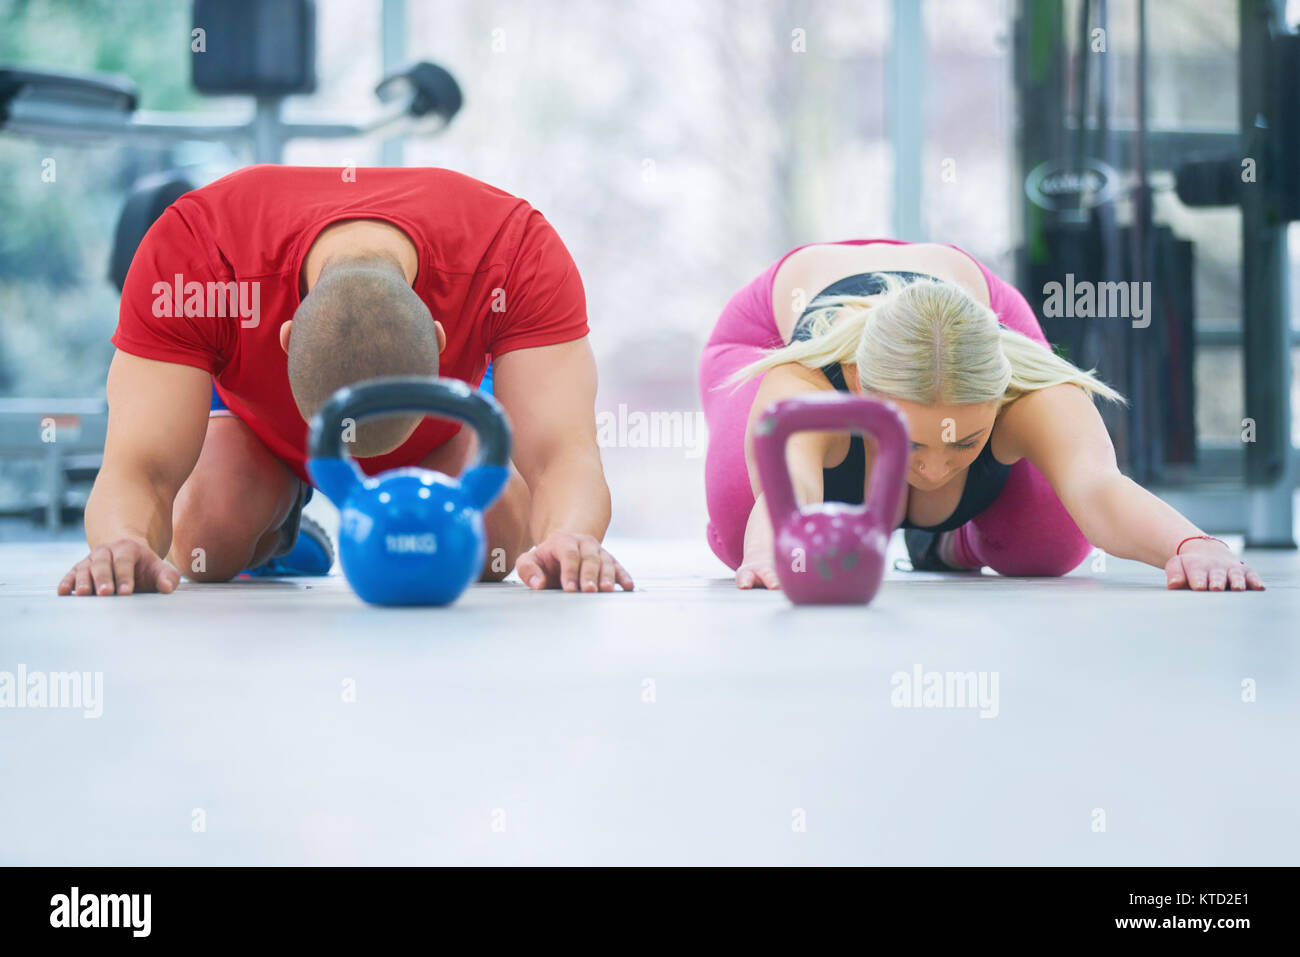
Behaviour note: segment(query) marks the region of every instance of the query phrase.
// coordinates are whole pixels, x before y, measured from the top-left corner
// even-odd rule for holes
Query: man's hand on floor
[[[58,586],[58,595],[90,596],[128,595],[134,592],[154,592],[169,593],[175,590],[180,580],[180,573],[160,557],[144,541],[128,538],[121,538],[96,547],[64,576]]]
[[[626,591],[633,590],[633,579],[611,554],[591,535],[554,532],[534,548],[520,556],[516,564],[516,570],[525,584],[534,589],[561,588],[566,591],[600,592],[614,592],[616,584]]]

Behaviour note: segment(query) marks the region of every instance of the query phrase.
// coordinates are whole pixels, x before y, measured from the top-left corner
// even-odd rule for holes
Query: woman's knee
[[[705,477],[705,495],[708,519],[706,535],[711,549],[719,559],[733,569],[741,564],[745,529],[755,501],[743,452],[743,435],[737,443],[734,434],[728,442],[720,433],[710,433],[710,445],[706,456]]]
[[[1000,575],[1011,577],[1060,577],[1077,568],[1091,552],[1091,544],[1080,534],[1076,536],[1057,537],[1050,541],[1015,542],[1009,547],[989,556],[986,564]]]
[[[733,534],[725,535],[710,521],[707,526],[706,536],[711,549],[717,558],[732,570],[736,570],[743,561],[743,541]]]
[[[1022,577],[1056,577],[1066,574],[1078,566],[1089,554],[1091,546],[1045,477],[1025,459],[1013,465],[1003,491],[991,507],[972,521],[966,544],[980,563],[1005,576]]]

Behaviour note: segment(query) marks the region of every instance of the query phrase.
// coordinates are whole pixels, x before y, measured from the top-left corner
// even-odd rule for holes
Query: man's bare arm
[[[60,581],[59,594],[127,594],[137,590],[173,590],[180,576],[161,559],[171,544],[173,499],[196,463],[204,441],[211,390],[209,374],[193,367],[144,359],[119,351],[114,357],[108,377],[109,418],[103,463],[86,506],[85,529],[91,552]]]
[[[514,351],[495,359],[493,389],[514,425],[514,460],[531,493],[531,529],[536,546],[516,563],[520,576],[531,587],[561,587],[569,591],[610,591],[616,583],[625,589],[632,588],[632,578],[600,545],[610,519],[610,495],[606,484],[597,441],[594,408],[597,381],[595,361],[586,338],[567,343]]]

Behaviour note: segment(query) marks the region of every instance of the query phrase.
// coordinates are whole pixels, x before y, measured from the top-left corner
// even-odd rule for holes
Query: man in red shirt
[[[631,578],[600,544],[611,515],[593,421],[597,371],[589,344],[584,290],[573,260],[550,224],[525,201],[466,176],[434,168],[354,169],[254,166],[180,197],[152,226],[135,255],[125,284],[108,383],[109,424],[102,468],[86,507],[85,524],[90,553],[61,579],[59,594],[102,595],[175,590],[181,572],[195,581],[224,581],[290,550],[310,487],[305,465],[307,422],[336,389],[361,380],[390,375],[442,375],[477,385],[491,361],[494,391],[515,431],[512,475],[505,494],[485,515],[489,544],[485,579],[501,579],[513,565],[528,586],[591,592],[633,587]],[[349,450],[367,474],[415,464],[455,475],[474,454],[474,435],[447,420],[396,416],[361,422]]]

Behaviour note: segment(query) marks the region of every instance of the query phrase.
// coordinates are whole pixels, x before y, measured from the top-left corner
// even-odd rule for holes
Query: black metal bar
[[[1255,421],[1256,441],[1247,445],[1247,482],[1251,485],[1269,485],[1279,478],[1290,441],[1288,415],[1290,396],[1284,388],[1289,378],[1289,367],[1286,283],[1287,275],[1285,224],[1270,215],[1267,185],[1273,172],[1269,164],[1279,161],[1271,149],[1267,129],[1256,125],[1266,113],[1269,93],[1269,50],[1272,28],[1282,13],[1281,4],[1272,0],[1240,0],[1240,118],[1243,156],[1256,160],[1260,181],[1242,190],[1242,302],[1245,375],[1245,415]]]
[[[1133,167],[1137,180],[1131,193],[1132,221],[1130,232],[1130,280],[1139,283],[1149,283],[1153,280],[1152,255],[1153,214],[1148,153],[1149,102],[1148,98],[1149,76],[1148,24],[1146,0],[1138,0],[1136,7],[1136,52],[1135,129],[1133,138]],[[1155,465],[1164,461],[1163,438],[1158,417],[1152,414],[1151,392],[1153,384],[1146,373],[1152,367],[1147,355],[1149,340],[1154,331],[1141,330],[1136,335],[1130,329],[1128,359],[1132,387],[1130,415],[1134,435],[1143,437],[1143,441],[1135,442],[1132,450],[1134,471],[1149,480],[1155,473]]]
[[[1256,160],[1259,180],[1242,189],[1242,284],[1243,354],[1245,377],[1245,415],[1255,423],[1255,441],[1245,444],[1245,480],[1256,502],[1247,531],[1247,544],[1264,547],[1294,547],[1290,502],[1290,373],[1286,222],[1272,211],[1271,184],[1276,183],[1276,163],[1297,159],[1280,156],[1267,122],[1273,78],[1271,49],[1273,33],[1285,25],[1285,4],[1279,0],[1240,0],[1239,111],[1242,156]]]

